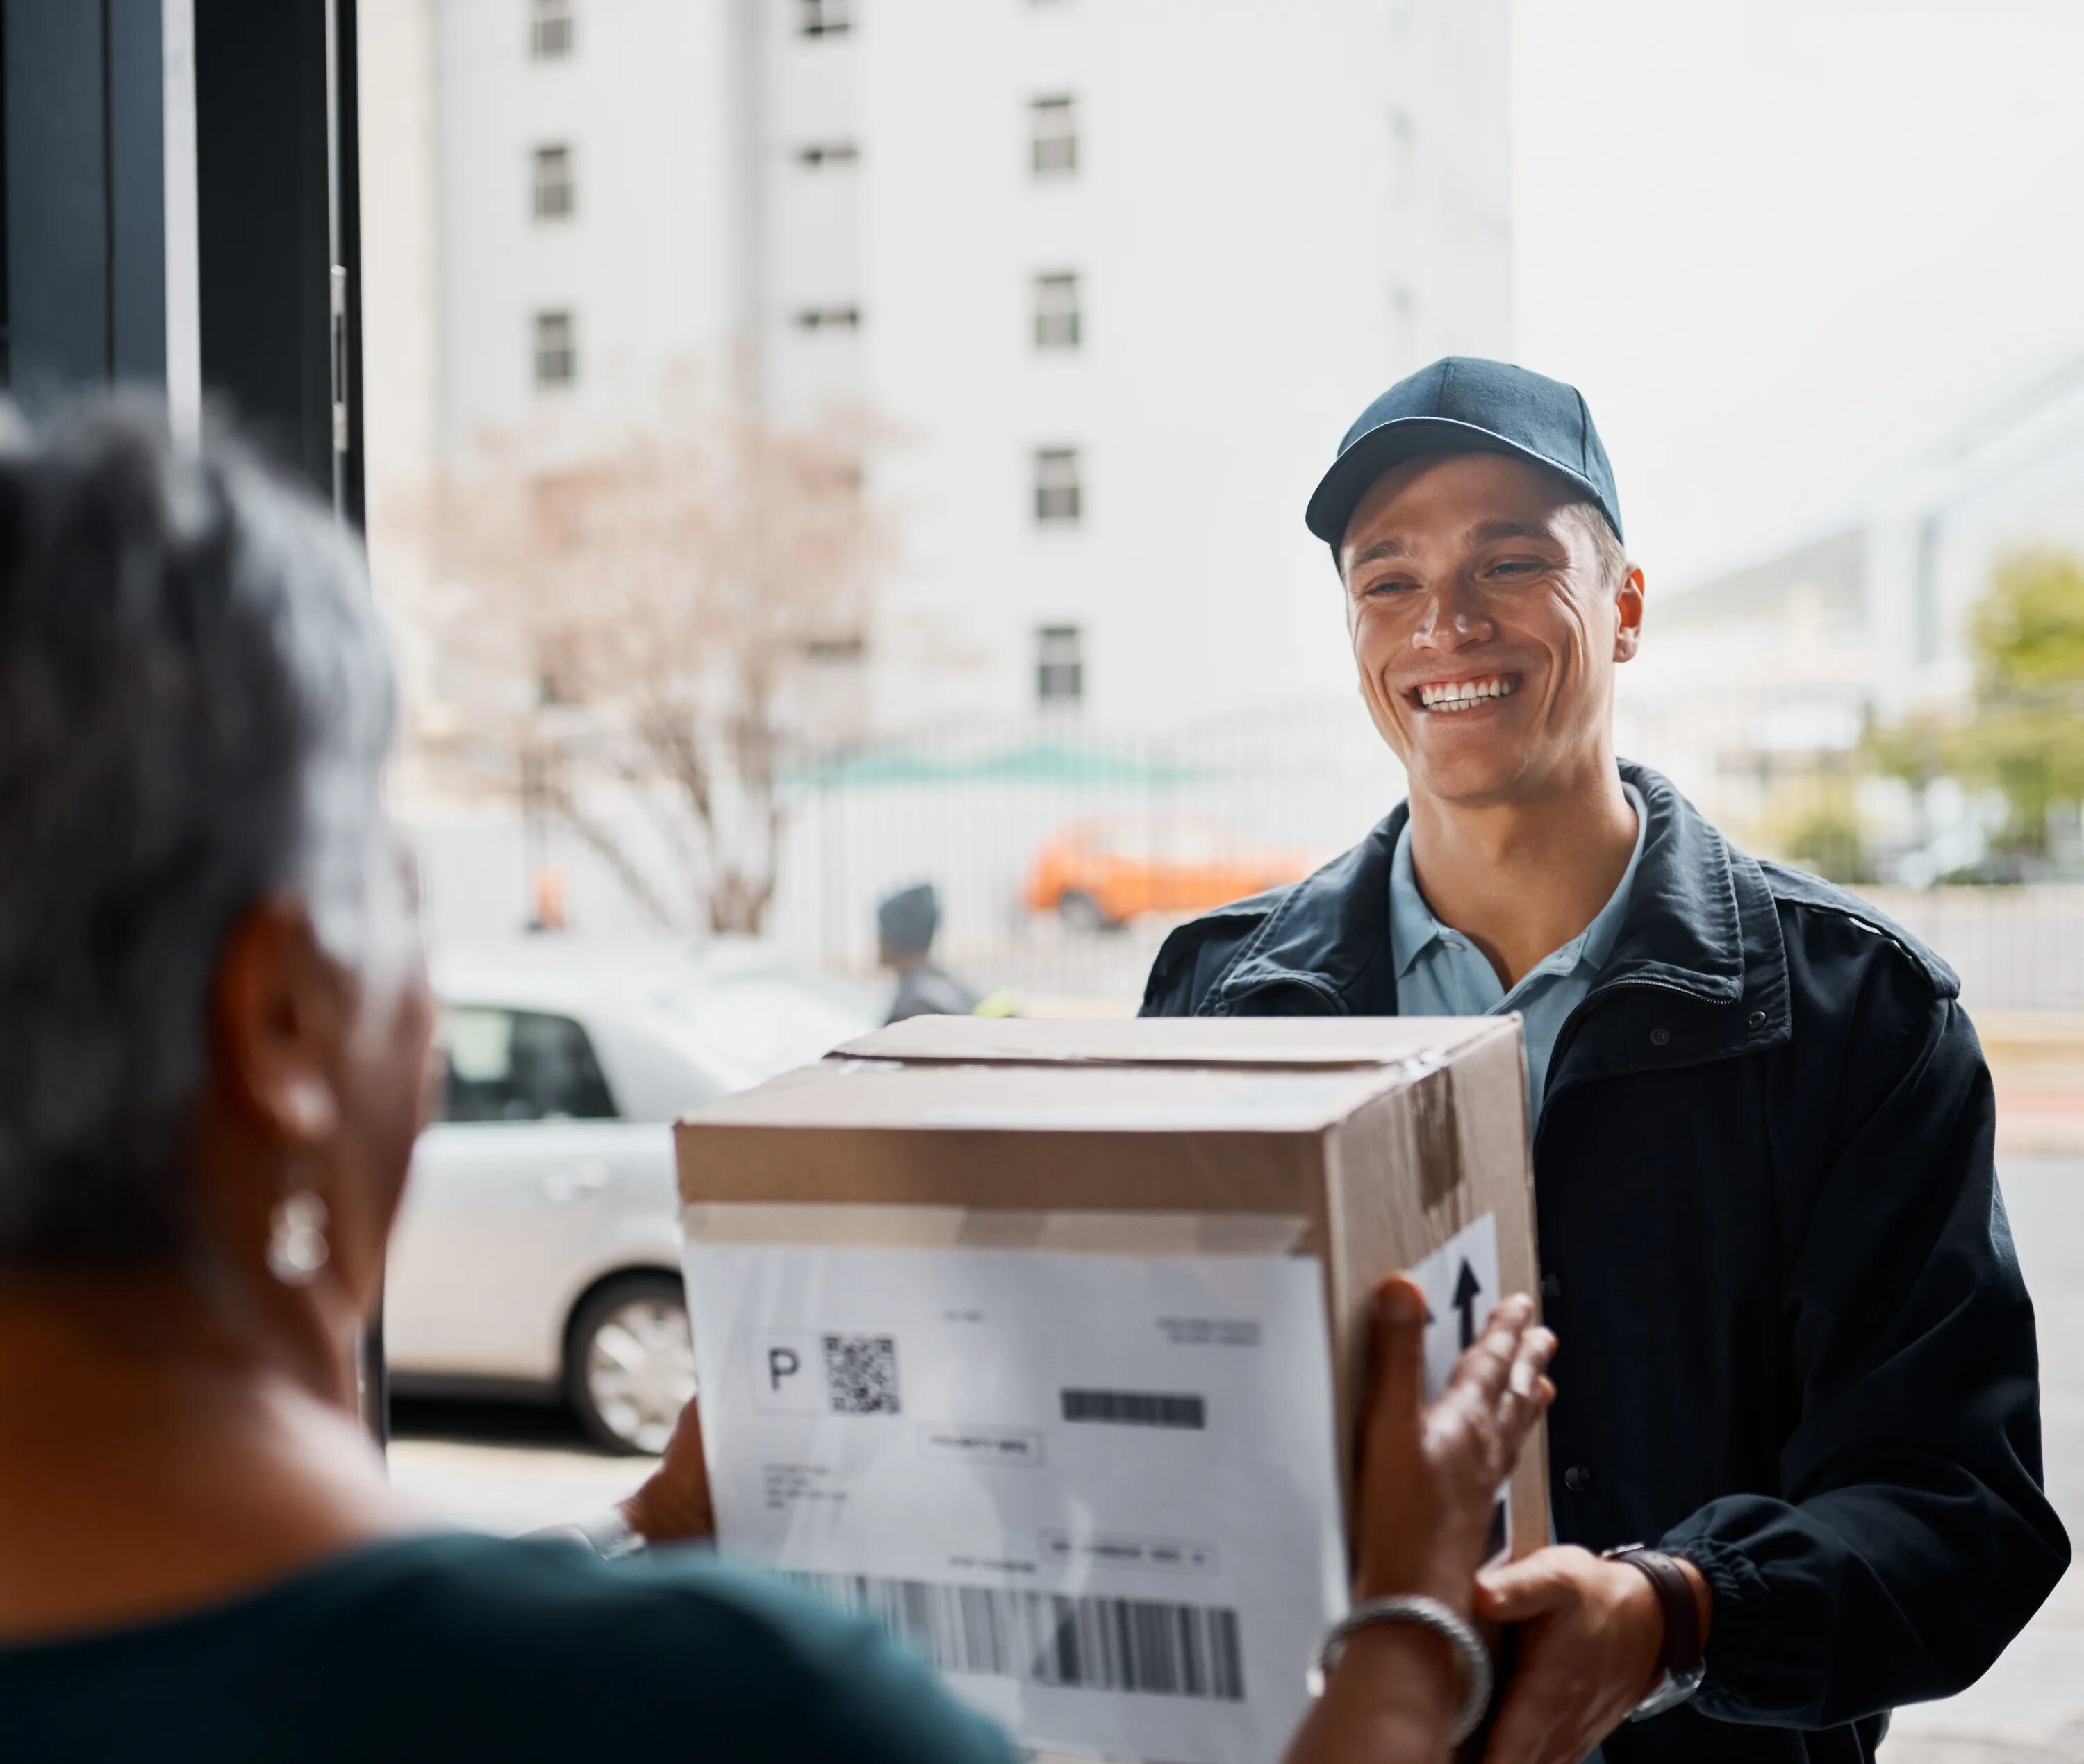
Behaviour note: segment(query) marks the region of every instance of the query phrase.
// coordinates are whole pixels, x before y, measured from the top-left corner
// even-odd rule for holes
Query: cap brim
[[[1586,477],[1554,460],[1480,426],[1442,417],[1410,417],[1390,419],[1359,438],[1341,454],[1318,484],[1310,499],[1304,515],[1308,530],[1337,552],[1354,510],[1375,481],[1388,470],[1410,459],[1431,455],[1483,452],[1506,455],[1548,469],[1583,491],[1586,499],[1603,510],[1603,497]]]

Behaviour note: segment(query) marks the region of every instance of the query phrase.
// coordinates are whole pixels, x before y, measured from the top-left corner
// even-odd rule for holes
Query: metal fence
[[[1358,840],[1403,794],[1403,776],[1355,700],[1273,709],[1171,730],[1103,730],[1071,719],[1000,720],[951,725],[806,756],[789,773],[786,839],[768,933],[801,961],[857,973],[874,967],[875,903],[896,887],[931,879],[944,901],[941,956],[987,989],[1012,988],[1032,1009],[1129,1009],[1164,931],[1197,908],[1306,870]],[[1900,847],[1911,820],[1902,798],[1860,770],[1857,711],[1804,688],[1784,694],[1689,692],[1684,698],[1623,704],[1621,751],[1663,770],[1740,845],[1771,857],[1814,857],[1818,831],[1866,826],[1882,857]],[[2014,887],[1904,888],[1862,882],[1853,886],[1955,966],[1970,1003],[1986,1009],[2084,1012],[2084,882]],[[511,810],[485,806],[468,818],[417,817],[436,941],[471,941],[520,928],[532,849]],[[638,936],[650,929],[604,866],[574,841],[552,833],[546,850],[565,872],[574,930],[598,937]],[[1129,877],[1125,894],[1064,884],[1080,862]]]
[[[1101,847],[1160,890],[1168,880],[1214,903],[1282,874],[1300,874],[1358,840],[1403,794],[1403,776],[1356,704],[1279,708],[1183,730],[1108,734],[1049,723],[978,725],[931,732],[846,755],[803,779],[773,930],[794,950],[832,967],[860,970],[873,963],[873,905],[883,892],[916,880],[934,880],[944,899],[943,956],[986,988],[1009,987],[1049,1008],[1123,1008],[1135,1000],[1163,933],[1189,913],[1180,907],[1114,914],[1051,896],[1051,861],[1084,847]],[[1988,1009],[2084,1011],[2084,882],[2023,886],[1906,888],[1866,881],[1874,852],[1832,853],[1828,844],[1870,827],[1874,852],[1887,856],[1910,818],[1900,793],[1874,789],[1840,733],[1804,700],[1748,694],[1740,701],[1629,707],[1623,717],[1624,751],[1659,768],[1745,848],[1797,861],[1845,856],[1856,890],[1942,954],[1960,971],[1968,999]]]

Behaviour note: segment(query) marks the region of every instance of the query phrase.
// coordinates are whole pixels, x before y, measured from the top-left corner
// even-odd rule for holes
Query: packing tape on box
[[[693,1203],[683,1208],[683,1229],[688,1242],[876,1247],[1019,1249],[1121,1256],[1290,1254],[1298,1252],[1309,1227],[1300,1216],[1088,1210],[1045,1212],[883,1204]]]

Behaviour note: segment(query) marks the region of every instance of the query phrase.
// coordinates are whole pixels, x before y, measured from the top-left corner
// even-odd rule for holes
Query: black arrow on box
[[[1476,1302],[1483,1290],[1469,1261],[1465,1258],[1462,1262],[1451,1303],[1459,1312],[1460,1349],[1465,1352],[1474,1344],[1476,1335]]]

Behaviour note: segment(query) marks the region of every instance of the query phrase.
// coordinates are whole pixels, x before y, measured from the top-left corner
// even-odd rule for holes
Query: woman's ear
[[[1646,584],[1641,568],[1629,565],[1616,592],[1618,615],[1613,658],[1618,662],[1631,660],[1639,649],[1645,607]]]
[[[240,915],[222,945],[213,995],[213,1028],[219,1078],[227,1102],[258,1137],[290,1149],[308,1150],[337,1132],[342,1115],[339,1086],[349,1017],[342,975],[320,945],[306,906],[294,897],[278,895],[257,902]]]

